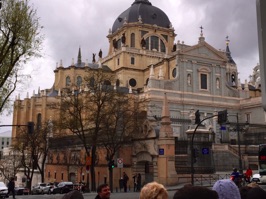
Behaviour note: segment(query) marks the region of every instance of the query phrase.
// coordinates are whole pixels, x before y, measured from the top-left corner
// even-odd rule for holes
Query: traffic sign
[[[209,153],[209,148],[202,148],[202,154],[204,155],[208,155]]]
[[[164,148],[160,148],[159,151],[159,155],[164,155]]]
[[[117,168],[123,168],[123,158],[117,158]]]

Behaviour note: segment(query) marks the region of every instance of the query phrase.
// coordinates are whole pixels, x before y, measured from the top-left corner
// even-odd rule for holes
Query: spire
[[[161,130],[160,128],[160,137],[173,137],[173,130],[171,126],[170,113],[169,109],[167,96],[165,92],[164,97],[162,111]]]
[[[198,43],[204,42],[205,41],[205,37],[203,35],[203,30],[204,28],[202,26],[200,27],[201,31]]]
[[[232,57],[231,58],[231,53],[229,47],[229,45],[230,41],[228,36],[226,36],[226,55],[228,59],[228,62],[231,64],[235,64],[235,63]]]
[[[79,46],[78,59],[78,65],[81,65],[82,61],[81,56],[81,48]]]

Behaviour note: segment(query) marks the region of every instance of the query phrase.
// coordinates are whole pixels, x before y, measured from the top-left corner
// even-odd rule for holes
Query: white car
[[[7,198],[8,197],[7,192],[8,194],[8,189],[6,185],[2,182],[0,182],[0,197],[3,198]]]
[[[260,174],[254,174],[251,178],[251,182],[261,183],[260,182],[260,178],[261,178]]]
[[[266,182],[266,176],[265,175],[261,176],[260,174],[254,174],[251,178],[251,182],[257,182],[255,183],[265,184]]]

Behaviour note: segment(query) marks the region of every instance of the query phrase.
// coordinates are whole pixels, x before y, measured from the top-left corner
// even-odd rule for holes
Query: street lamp
[[[233,130],[237,132],[238,148],[238,155],[239,157],[238,156],[239,164],[239,170],[240,174],[243,174],[243,168],[242,164],[241,151],[240,136],[240,131],[244,131],[248,129],[249,128],[249,124],[247,120],[243,129],[243,126],[241,129],[240,127],[238,113],[235,115],[228,115],[231,116],[236,116],[237,121],[236,126],[236,128],[230,128],[230,124],[228,121],[226,125],[229,126],[229,130]]]

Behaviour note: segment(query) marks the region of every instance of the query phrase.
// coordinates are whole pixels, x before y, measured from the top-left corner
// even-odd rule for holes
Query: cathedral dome
[[[171,23],[167,15],[161,10],[150,3],[149,0],[135,0],[133,4],[126,10],[118,16],[113,25],[112,29],[112,33],[113,33],[117,30],[122,27],[125,22],[130,23],[138,22],[141,17],[141,21],[145,24],[157,25],[158,27],[169,28]]]

